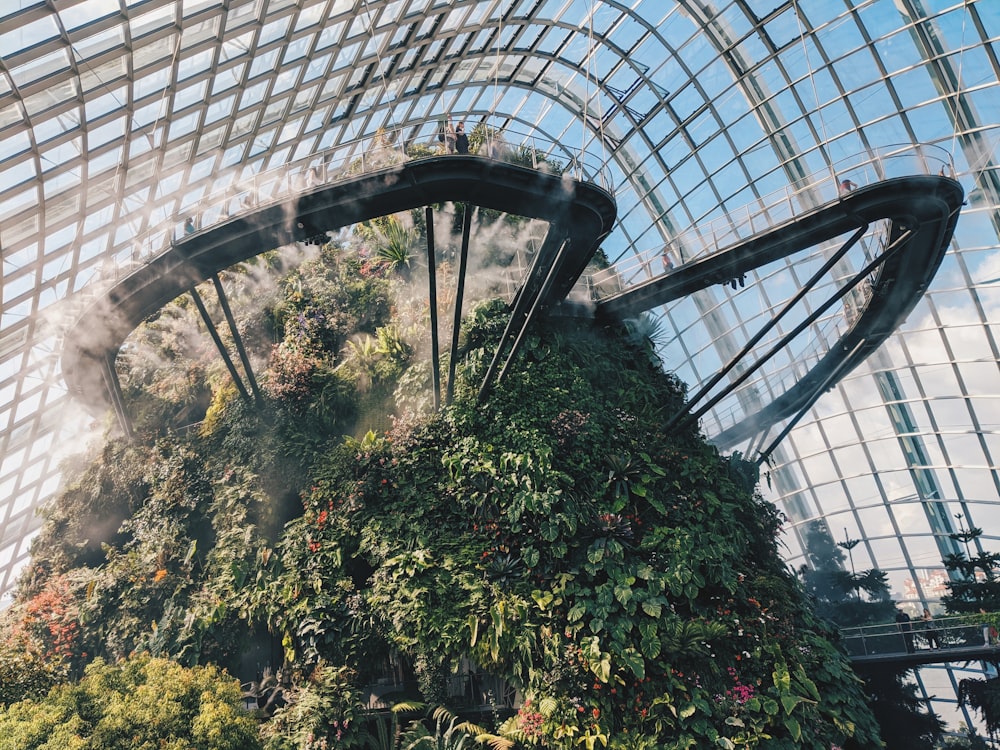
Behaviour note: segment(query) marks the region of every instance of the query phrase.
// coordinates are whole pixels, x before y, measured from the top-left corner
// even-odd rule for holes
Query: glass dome
[[[985,549],[1000,544],[1000,344],[1000,169],[1000,3],[938,0],[664,2],[659,0],[233,0],[85,0],[57,4],[14,0],[0,9],[0,457],[0,591],[10,591],[39,521],[35,512],[60,486],[59,461],[103,427],[75,405],[59,372],[60,337],[96,288],[134,260],[138,244],[222,189],[388,130],[430,139],[442,114],[503,130],[509,140],[544,142],[590,180],[606,174],[619,206],[619,221],[603,248],[613,263],[635,262],[696,228],[726,220],[815,175],[863,182],[874,155],[917,147],[939,154],[968,196],[951,247],[930,288],[893,337],[804,413],[770,455],[768,496],[788,513],[788,562],[801,565],[804,525],[822,516],[834,534],[862,540],[852,553],[857,566],[886,569],[897,601],[923,606],[941,596],[949,531],[981,525]],[[791,260],[752,272],[744,287],[718,286],[658,308],[661,359],[694,390],[753,335],[755,321],[775,308],[774,289],[801,283],[801,269]],[[786,356],[757,387],[765,398],[811,344],[806,342]],[[928,694],[953,695],[954,672],[927,668],[920,673]],[[705,413],[702,428],[713,437],[730,422],[739,399]],[[814,341],[825,333],[822,320],[811,328]]]

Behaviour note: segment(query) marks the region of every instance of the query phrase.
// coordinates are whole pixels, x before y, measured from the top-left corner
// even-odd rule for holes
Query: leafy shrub
[[[239,684],[213,667],[186,668],[166,660],[138,657],[113,667],[100,660],[91,663],[79,683],[56,686],[43,698],[20,701],[0,710],[0,750],[50,750],[70,748],[77,750],[119,750],[123,748],[195,748],[199,750],[253,750],[261,747],[255,720],[241,711]]]

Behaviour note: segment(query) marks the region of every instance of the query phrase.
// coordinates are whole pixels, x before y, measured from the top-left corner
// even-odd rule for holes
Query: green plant
[[[405,227],[395,216],[389,216],[380,228],[380,236],[377,241],[377,255],[388,264],[390,269],[401,273],[410,269],[412,252],[417,238],[414,231]]]
[[[311,672],[307,680],[289,691],[288,703],[277,710],[264,730],[268,750],[312,750],[316,748],[348,748],[364,746],[367,736],[359,691],[352,685],[351,672],[347,667],[335,667],[321,662]]]
[[[0,710],[0,750],[31,750],[63,747],[84,750],[117,750],[121,748],[170,748],[195,747],[207,750],[253,750],[261,747],[255,720],[243,713],[239,706],[239,684],[213,667],[185,668],[166,660],[138,657],[113,666],[98,660],[89,665],[80,682],[56,686],[43,698],[22,701]]]
[[[430,712],[430,717],[434,724],[434,731],[429,730],[422,722],[414,721],[402,735],[400,745],[403,750],[471,750],[476,744],[476,737],[484,732],[481,728],[466,722],[459,722],[458,717],[446,708],[439,705]]]

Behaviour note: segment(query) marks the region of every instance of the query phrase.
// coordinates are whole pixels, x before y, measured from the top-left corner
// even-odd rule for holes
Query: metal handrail
[[[396,165],[447,154],[447,146],[437,141],[439,120],[422,120],[391,129],[380,129],[375,133],[250,176],[209,194],[194,198],[169,217],[136,237],[125,247],[109,257],[99,271],[99,281],[114,282],[157,257],[169,248],[172,242],[190,234],[197,234],[228,220],[277,204],[291,196]],[[530,158],[532,168],[545,170],[555,162],[561,171],[577,179],[595,182],[610,193],[613,189],[608,168],[604,161],[563,144],[513,129],[486,127],[484,140],[472,154],[495,161],[521,163]]]
[[[977,624],[973,615],[958,615],[956,616],[936,617],[930,621],[918,619],[900,623],[896,622],[884,624],[844,628],[840,630],[842,640],[849,655],[854,656],[868,656],[912,653],[934,649],[991,647],[997,645],[995,634],[987,620]]]
[[[858,187],[877,183],[890,178],[926,174],[955,175],[951,155],[944,149],[935,145],[899,144],[848,157],[801,179],[796,183],[762,196],[744,207],[688,229],[670,239],[666,246],[643,251],[592,275],[592,282],[601,299],[660,274],[649,274],[666,250],[671,253],[675,267],[721,252],[778,223],[790,220],[825,203],[843,198],[840,181],[848,180]]]

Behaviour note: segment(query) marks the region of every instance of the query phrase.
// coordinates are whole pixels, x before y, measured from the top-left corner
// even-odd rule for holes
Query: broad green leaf
[[[543,592],[538,590],[533,590],[531,594],[532,597],[541,610],[545,610],[552,602],[554,598],[552,592],[548,591]]]
[[[661,640],[653,635],[652,637],[643,637],[641,641],[640,646],[643,655],[648,659],[655,659],[660,655],[662,648]]]
[[[782,705],[785,710],[786,714],[791,714],[795,707],[802,702],[814,702],[804,697],[795,695],[783,695],[780,700]]]
[[[601,540],[597,540],[589,549],[587,555],[588,561],[593,564],[599,563],[604,558],[605,549]]]
[[[645,679],[645,662],[641,655],[633,648],[628,648],[623,651],[621,656],[622,660],[639,680]]]
[[[660,604],[647,601],[642,603],[642,608],[645,613],[651,617],[658,618],[661,616],[662,608]]]
[[[778,662],[772,674],[775,686],[783,693],[790,690],[791,681],[787,665],[783,662]]]
[[[615,587],[614,593],[615,599],[625,606],[632,598],[632,589],[628,586],[620,586]]]
[[[784,725],[791,735],[793,740],[798,741],[801,737],[801,728],[799,722],[794,718],[789,716],[784,719]]]

